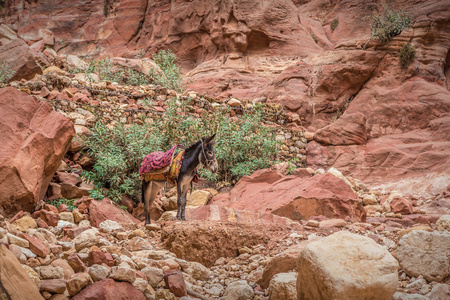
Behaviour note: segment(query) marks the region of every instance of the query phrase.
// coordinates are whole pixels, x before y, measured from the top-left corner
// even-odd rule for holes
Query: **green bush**
[[[153,54],[153,59],[157,65],[158,65],[162,72],[160,72],[154,68],[151,69],[150,74],[155,80],[156,83],[160,85],[179,92],[186,90],[186,85],[183,81],[183,77],[180,69],[175,63],[177,59],[176,55],[170,50],[162,50],[157,53]]]
[[[372,21],[370,25],[371,31],[371,38],[375,37],[379,39],[382,43],[386,43],[390,41],[394,37],[398,35],[405,29],[409,28],[411,20],[408,14],[401,10],[393,11],[386,7],[383,14],[379,16],[374,16]]]
[[[318,43],[318,39],[316,35],[313,33],[311,35],[313,39],[316,44]]]
[[[402,48],[399,53],[399,57],[400,61],[402,67],[406,69],[413,61],[415,57],[415,47],[409,43],[406,43]]]
[[[10,80],[14,73],[13,71],[8,64],[4,61],[0,61],[0,83],[6,83]]]
[[[67,207],[68,211],[73,211],[76,207],[74,204],[74,200],[72,200],[60,198],[61,199],[57,199],[48,201],[45,202],[56,207],[57,209],[61,204],[65,204]]]
[[[144,125],[126,125],[118,123],[114,126],[107,126],[101,122],[91,127],[92,135],[84,140],[89,148],[88,153],[95,162],[92,170],[81,174],[89,181],[93,182],[96,188],[91,194],[96,198],[107,196],[118,201],[124,193],[137,200],[140,190],[140,184],[138,171],[144,156],[153,151],[166,151],[176,144],[187,146],[197,141],[202,137],[216,133],[215,144],[216,155],[219,165],[219,173],[213,174],[204,168],[199,169],[200,176],[212,181],[234,183],[243,176],[251,173],[258,169],[268,167],[272,164],[278,147],[270,128],[263,127],[260,123],[262,111],[261,107],[257,107],[250,113],[246,113],[236,122],[231,122],[229,116],[229,109],[222,108],[215,110],[213,114],[203,113],[198,119],[189,115],[190,106],[186,103],[173,100],[168,100],[169,108],[159,118],[155,118],[151,124],[144,121]]]
[[[147,75],[139,72],[130,67],[126,67],[118,65],[114,65],[109,57],[99,60],[91,60],[88,67],[84,70],[76,68],[68,68],[68,71],[72,73],[85,73],[87,78],[94,73],[98,75],[100,80],[105,80],[118,83],[122,85],[129,85],[133,86],[146,85],[152,83],[152,79],[150,75]]]
[[[107,196],[117,201],[121,198],[122,194],[127,194],[134,198],[140,190],[138,171],[143,157],[147,154],[154,151],[160,150],[162,146],[158,135],[150,125],[146,123],[142,125],[135,124],[131,125],[125,125],[119,122],[114,126],[109,126],[101,122],[97,122],[91,129],[92,133],[89,137],[85,138],[88,148],[87,154],[94,159],[95,163],[91,171],[84,171],[81,175],[97,187],[91,192],[91,196],[97,199]],[[108,188],[105,191],[101,188]]]

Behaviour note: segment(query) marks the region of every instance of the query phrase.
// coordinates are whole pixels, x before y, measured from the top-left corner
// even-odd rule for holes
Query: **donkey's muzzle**
[[[214,161],[210,166],[209,170],[213,173],[216,173],[218,170],[218,165],[217,161]]]

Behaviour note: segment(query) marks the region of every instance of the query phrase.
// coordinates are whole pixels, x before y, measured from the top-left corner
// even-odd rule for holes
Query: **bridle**
[[[206,163],[206,165],[202,161],[202,165],[203,163],[209,170],[211,166],[215,161],[216,160],[214,155],[213,154],[213,159],[208,159],[208,157],[205,152],[204,146],[204,142],[202,142],[202,154]]]

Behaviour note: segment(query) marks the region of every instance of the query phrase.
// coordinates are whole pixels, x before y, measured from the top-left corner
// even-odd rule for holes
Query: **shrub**
[[[415,57],[415,47],[409,43],[406,43],[402,48],[399,53],[399,57],[400,61],[402,67],[406,69],[413,61]]]
[[[133,86],[146,85],[150,84],[152,80],[151,76],[139,72],[130,67],[126,67],[118,65],[114,65],[109,57],[107,57],[101,60],[91,60],[88,67],[84,70],[76,68],[68,68],[69,72],[74,73],[85,73],[88,79],[90,74],[94,73],[98,75],[100,80],[106,80],[118,83],[124,85],[129,85]]]
[[[180,69],[175,63],[177,59],[176,55],[170,50],[162,50],[152,55],[154,61],[158,65],[162,72],[158,72],[156,69],[152,68],[149,74],[154,78],[156,83],[160,85],[179,92],[184,91],[187,85],[183,81],[183,77]]]
[[[118,123],[114,126],[107,126],[102,123],[95,124],[91,130],[93,134],[84,140],[89,148],[88,153],[95,161],[93,169],[82,174],[89,181],[93,182],[96,188],[91,194],[97,198],[107,196],[118,201],[124,193],[137,200],[140,190],[140,184],[138,171],[144,156],[153,151],[166,151],[176,144],[188,146],[203,137],[217,133],[215,147],[216,155],[219,165],[219,173],[213,174],[204,168],[199,169],[199,174],[209,180],[216,182],[220,181],[235,182],[243,176],[251,173],[258,169],[268,167],[273,163],[278,144],[273,137],[271,128],[263,127],[260,123],[262,111],[261,107],[257,107],[251,112],[246,114],[236,122],[230,122],[229,113],[229,108],[216,109],[212,114],[204,113],[198,118],[190,116],[188,103],[181,103],[175,100],[168,100],[169,108],[159,118],[155,118],[151,124],[144,121],[144,125],[126,125]],[[108,188],[104,192],[101,188]]]
[[[14,73],[13,71],[8,64],[4,61],[0,61],[0,83],[7,83]]]
[[[330,27],[332,31],[333,33],[334,31],[337,27],[339,24],[339,20],[340,19],[336,18],[332,20],[330,24]]]
[[[383,14],[379,16],[374,16],[372,21],[370,25],[371,31],[371,38],[375,37],[379,39],[382,43],[386,43],[390,41],[394,37],[400,34],[404,29],[409,28],[411,20],[408,14],[407,14],[401,10],[395,11],[390,10],[389,8],[385,8]]]
[[[318,39],[316,35],[313,33],[311,35],[313,39],[316,44],[318,43]]]
[[[135,124],[131,125],[126,125],[120,122],[113,126],[108,126],[102,122],[98,122],[91,128],[92,134],[84,139],[89,149],[87,153],[94,159],[95,163],[92,170],[83,172],[81,175],[97,187],[91,192],[91,196],[97,199],[107,196],[116,201],[120,200],[123,193],[135,198],[140,190],[138,171],[143,157],[147,154],[162,148],[158,135],[150,125],[146,123],[142,125]],[[104,192],[102,188],[108,188]]]
[[[57,209],[61,204],[65,204],[67,207],[68,211],[73,211],[76,207],[74,204],[74,200],[72,200],[60,198],[61,199],[58,199],[47,201],[47,203],[56,207]]]

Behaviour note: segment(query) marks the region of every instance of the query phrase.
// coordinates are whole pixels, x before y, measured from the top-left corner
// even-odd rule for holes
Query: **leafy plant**
[[[68,68],[69,72],[74,73],[85,73],[86,77],[90,78],[93,73],[97,74],[100,80],[105,80],[118,83],[124,85],[129,85],[133,86],[146,85],[150,84],[152,80],[151,76],[139,72],[130,67],[126,67],[114,64],[109,57],[99,60],[94,59],[89,62],[89,66],[84,70],[77,68]]]
[[[336,18],[332,20],[330,24],[330,27],[332,31],[333,33],[334,31],[337,27],[339,24],[339,20],[340,19]]]
[[[316,44],[318,43],[318,39],[316,35],[313,33],[311,35],[313,39]]]
[[[7,83],[12,76],[13,76],[14,72],[10,67],[7,62],[3,61],[0,61],[0,83]]]
[[[97,199],[107,196],[116,201],[120,199],[123,193],[135,198],[140,188],[138,171],[143,157],[149,153],[161,149],[162,147],[156,128],[151,128],[149,124],[145,123],[142,125],[134,124],[129,126],[119,122],[114,126],[108,126],[102,122],[98,122],[91,128],[92,134],[84,139],[90,149],[86,152],[95,160],[92,171],[84,171],[81,175],[97,187],[91,192],[91,196]]]
[[[402,67],[406,69],[414,60],[415,56],[415,47],[409,43],[406,43],[402,48],[399,53],[399,57],[400,61]]]
[[[61,204],[65,204],[67,207],[68,211],[73,211],[76,207],[74,204],[74,200],[72,200],[60,198],[61,199],[58,199],[47,201],[47,203],[56,207],[57,209]]]
[[[385,6],[383,14],[378,16],[374,16],[372,21],[370,25],[371,31],[371,38],[375,37],[383,43],[387,43],[394,37],[398,35],[405,29],[409,28],[411,20],[410,16],[402,10],[393,11],[386,7]]]
[[[183,81],[183,77],[180,69],[176,64],[177,56],[170,50],[162,50],[152,55],[154,62],[159,66],[161,72],[154,68],[151,69],[150,74],[155,80],[156,83],[160,85],[179,92],[186,90],[186,85]]]

